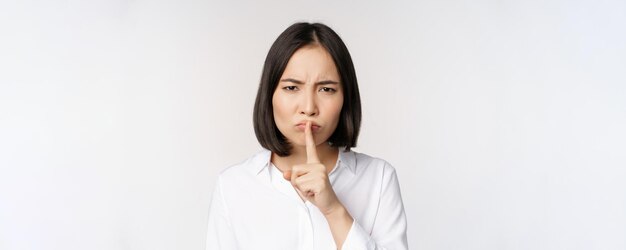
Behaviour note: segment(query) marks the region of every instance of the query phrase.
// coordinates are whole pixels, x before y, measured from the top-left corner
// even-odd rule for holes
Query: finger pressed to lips
[[[305,130],[305,139],[306,145],[307,159],[307,163],[320,163],[316,149],[316,145],[315,140],[312,134],[311,128],[312,124],[313,123],[309,121]]]
[[[307,159],[305,165],[311,164],[315,164],[319,165],[320,161],[317,152],[315,139],[313,135],[312,128],[312,122],[308,121],[305,125],[304,132],[304,137],[306,148]],[[305,169],[300,169],[296,166],[292,167],[292,169],[284,172],[283,177],[288,180],[291,180],[292,183],[295,183],[295,179],[303,175],[305,175],[312,170],[310,165],[308,165],[305,171],[301,171]]]

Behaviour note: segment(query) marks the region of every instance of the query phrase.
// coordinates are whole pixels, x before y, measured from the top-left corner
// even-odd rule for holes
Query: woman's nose
[[[300,113],[309,116],[313,116],[317,114],[317,107],[314,93],[311,93],[311,91],[306,91],[309,93],[304,94],[302,97],[301,106],[300,110],[301,109]]]

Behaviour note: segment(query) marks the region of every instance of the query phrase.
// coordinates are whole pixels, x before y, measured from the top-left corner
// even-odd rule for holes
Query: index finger
[[[305,128],[305,137],[306,145],[307,159],[307,163],[320,163],[318,155],[316,149],[316,144],[313,136],[311,131],[312,121],[308,121]]]

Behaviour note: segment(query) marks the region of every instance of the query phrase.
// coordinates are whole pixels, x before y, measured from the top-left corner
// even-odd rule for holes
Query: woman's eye
[[[336,90],[332,88],[324,87],[323,87],[319,90],[323,92],[328,92],[333,93],[331,92],[336,92]]]
[[[293,91],[297,89],[297,87],[295,86],[287,86],[282,88],[288,91]]]

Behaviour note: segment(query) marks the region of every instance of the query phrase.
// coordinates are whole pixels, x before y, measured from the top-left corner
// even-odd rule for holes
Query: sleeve
[[[208,227],[206,245],[206,250],[232,250],[237,249],[237,243],[229,216],[227,207],[224,201],[219,178],[212,196],[212,200],[209,208],[208,223]]]
[[[346,238],[342,247],[343,250],[360,250],[364,249],[371,250],[408,250],[407,233],[407,224],[399,184],[396,173],[393,167],[386,163],[383,173],[383,177],[380,200],[377,214],[371,234],[367,233],[355,220]]]

